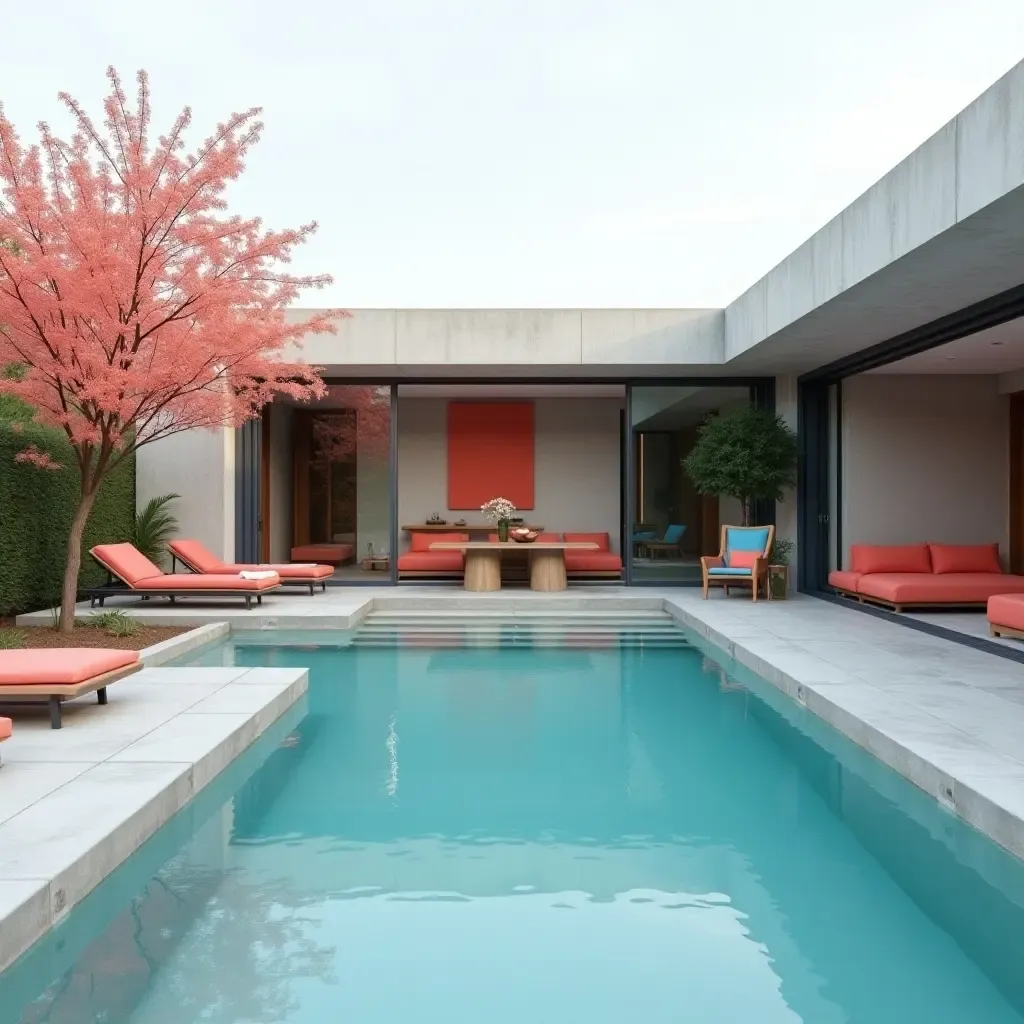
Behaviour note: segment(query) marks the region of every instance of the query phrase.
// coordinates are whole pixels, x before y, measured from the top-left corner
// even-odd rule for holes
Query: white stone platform
[[[0,773],[0,970],[9,964],[130,855],[306,693],[308,673],[302,669],[254,668],[148,668],[109,687],[109,704],[101,707],[88,697],[65,705],[64,728],[51,731],[46,713],[22,708],[15,716],[14,736],[4,744]],[[227,630],[207,628],[202,633],[149,649],[152,661],[174,655]]]

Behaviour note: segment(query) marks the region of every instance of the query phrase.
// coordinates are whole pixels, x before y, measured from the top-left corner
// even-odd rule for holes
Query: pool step
[[[464,646],[625,647],[673,647],[687,645],[686,636],[671,617],[662,612],[608,611],[565,611],[553,612],[465,611],[452,609],[448,612],[383,610],[371,613],[360,625],[353,639],[353,645],[383,647],[404,646],[458,647]]]

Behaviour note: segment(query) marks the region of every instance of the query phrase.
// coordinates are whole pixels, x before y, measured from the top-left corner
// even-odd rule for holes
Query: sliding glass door
[[[632,583],[697,583],[701,580],[700,556],[719,553],[720,525],[742,523],[740,503],[732,498],[699,494],[686,472],[684,462],[697,440],[700,428],[709,418],[751,401],[751,387],[747,384],[707,386],[689,385],[658,386],[636,385],[630,389],[628,442],[632,477],[630,487],[632,522],[626,525]]]

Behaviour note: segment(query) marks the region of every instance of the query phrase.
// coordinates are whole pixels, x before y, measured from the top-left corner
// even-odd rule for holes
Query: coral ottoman
[[[1024,639],[1024,594],[1018,593],[991,596],[987,603],[987,616],[991,635],[999,637],[1003,636]]]

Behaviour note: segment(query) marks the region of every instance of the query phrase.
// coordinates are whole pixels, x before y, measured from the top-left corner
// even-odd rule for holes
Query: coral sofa
[[[850,569],[830,572],[828,584],[841,594],[902,611],[905,607],[936,606],[959,607],[986,604],[993,595],[1024,594],[1024,576],[1009,575],[1002,571],[997,544],[971,545],[953,545],[929,543],[894,546],[852,545],[850,551]]]
[[[581,577],[586,578],[599,577],[620,578],[622,569],[622,558],[611,550],[610,537],[606,531],[602,533],[563,533],[562,540],[567,543],[578,542],[589,542],[598,544],[597,549],[566,550],[564,556],[567,575],[571,577]]]
[[[437,533],[411,532],[410,537],[411,550],[399,556],[397,563],[399,576],[407,578],[424,577],[462,577],[464,573],[465,561],[464,553],[457,551],[430,551],[431,544],[442,542],[460,542],[470,540],[469,535],[465,533]]]

